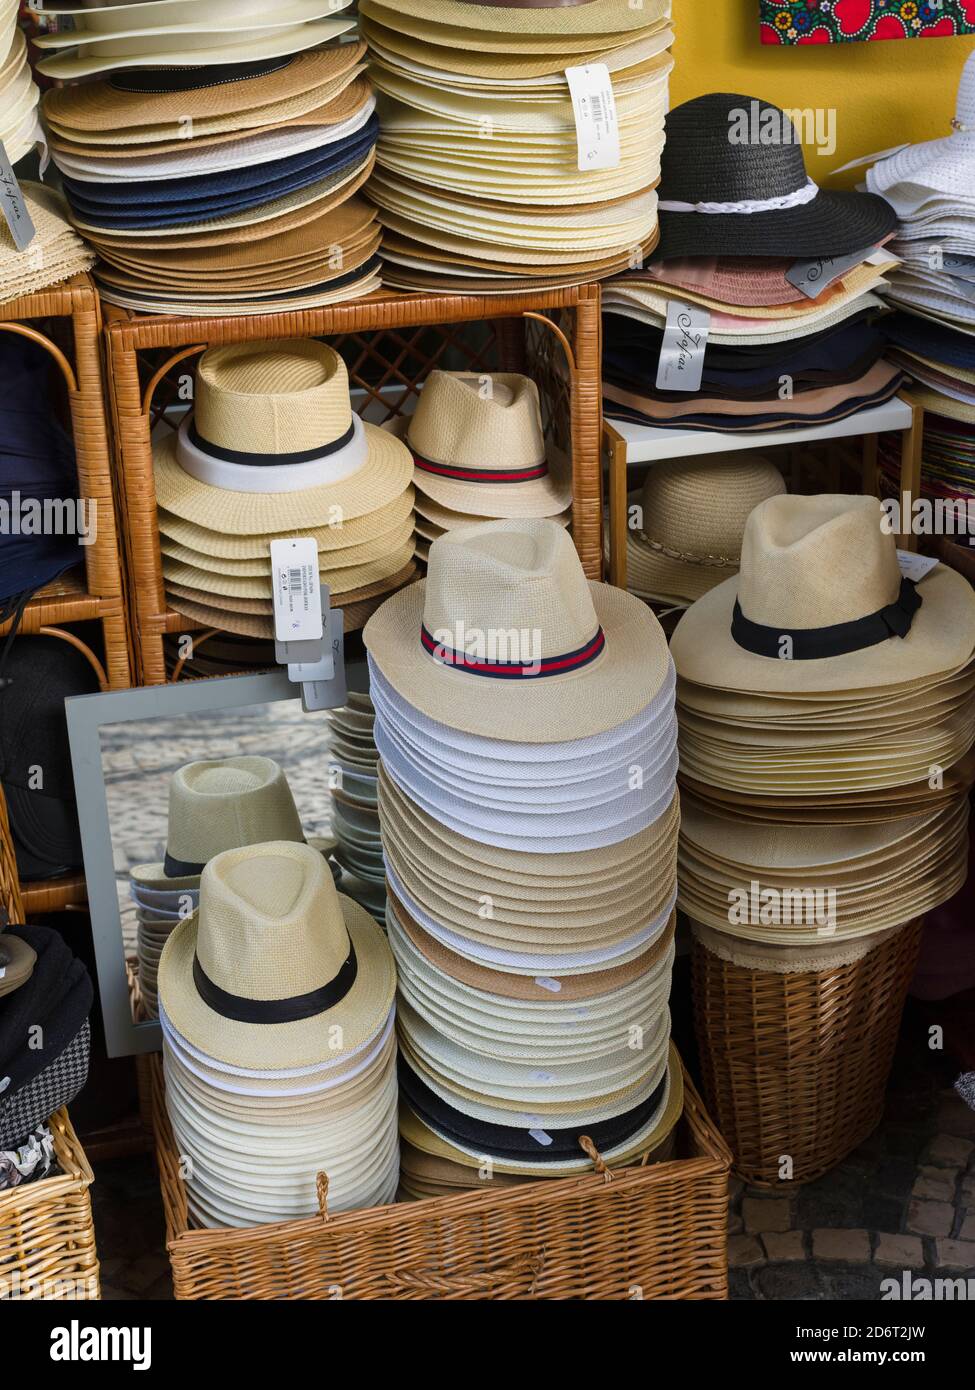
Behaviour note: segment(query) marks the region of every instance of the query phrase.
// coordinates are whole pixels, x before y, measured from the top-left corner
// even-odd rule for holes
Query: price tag
[[[608,66],[599,63],[567,68],[566,72],[575,118],[578,149],[578,167],[582,172],[618,168],[621,161],[620,133],[614,92]]]
[[[911,552],[903,551],[898,549],[897,556],[902,576],[916,583],[922,579],[939,564],[939,560],[935,557],[926,556]]]
[[[562,988],[560,981],[550,977],[535,977],[535,984],[541,988],[553,993],[560,993]]]
[[[669,303],[667,317],[658,365],[656,384],[658,390],[694,392],[700,389],[711,320],[710,311],[701,306],[674,300]]]
[[[320,590],[317,542],[310,536],[271,541],[272,580],[276,639],[281,642],[304,641],[320,641],[324,634]]]
[[[0,980],[4,979],[6,974],[6,966],[0,966]]]
[[[316,655],[313,659],[287,663],[289,678],[292,682],[299,683],[321,681],[331,681],[335,674],[335,656],[333,651],[331,630],[334,616],[330,607],[330,599],[328,585],[320,585],[323,620],[323,637]]]
[[[848,271],[868,259],[876,247],[872,247],[842,256],[796,261],[785,274],[786,280],[802,292],[807,298],[816,299],[832,284]]]
[[[344,615],[341,609],[330,610],[328,622],[329,652],[334,672],[329,679],[322,678],[306,679],[302,684],[302,707],[306,712],[343,707],[347,702],[347,687],[344,660]]]
[[[21,252],[26,249],[36,235],[36,231],[17,179],[2,141],[0,141],[0,209],[10,230],[16,249]]]

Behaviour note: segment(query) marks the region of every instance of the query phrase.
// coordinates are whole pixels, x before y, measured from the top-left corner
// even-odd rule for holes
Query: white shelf
[[[912,423],[912,409],[906,402],[896,397],[889,402],[860,411],[843,419],[805,428],[737,433],[653,427],[614,419],[607,415],[607,421],[627,443],[627,464],[644,464],[673,458],[733,451],[766,449],[776,446],[793,445],[909,429]]]

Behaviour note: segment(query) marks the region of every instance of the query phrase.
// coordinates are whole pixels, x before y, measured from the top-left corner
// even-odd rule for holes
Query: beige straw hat
[[[231,1065],[261,1070],[307,1066],[339,1057],[373,1037],[388,1014],[396,991],[393,958],[379,927],[363,909],[338,893],[323,857],[305,845],[277,842],[228,851],[209,862],[202,875],[199,911],[175,928],[164,948],[158,972],[160,1001],[180,1037],[209,1056]]]
[[[70,47],[80,44],[93,44],[113,38],[193,34],[199,32],[210,34],[231,33],[287,27],[330,16],[350,5],[353,0],[282,0],[270,11],[263,0],[208,0],[202,12],[197,0],[140,0],[122,5],[85,3],[84,7],[59,5],[56,1],[53,5],[43,4],[43,13],[71,15],[75,21],[75,28],[37,36],[34,41],[41,49]]]
[[[501,5],[495,0],[396,0],[395,4],[384,5],[372,0],[363,0],[362,11],[394,29],[398,20],[409,16],[421,22],[425,31],[440,26],[452,26],[458,29],[482,30],[512,38],[541,36],[614,35],[648,27],[669,13],[668,0],[643,0],[635,5],[629,0],[522,0],[518,3]]]
[[[313,340],[282,339],[263,343],[247,343],[209,349],[199,360],[194,415],[186,419],[178,432],[160,441],[154,452],[157,501],[162,508],[200,527],[241,535],[284,532],[361,516],[385,506],[409,488],[413,466],[408,450],[389,433],[358,420],[352,413],[346,365],[332,348]]]
[[[707,593],[686,612],[673,635],[671,651],[681,678],[727,689],[780,692],[851,691],[919,681],[959,667],[975,650],[975,595],[963,577],[940,564],[914,587],[902,579],[893,535],[885,532],[879,499],[824,493],[816,496],[777,496],[759,505],[748,518],[743,539],[740,574]]]
[[[570,536],[551,520],[510,520],[454,529],[431,544],[428,577],[393,597],[370,619],[363,634],[366,646],[384,676],[403,698],[434,720],[469,733],[526,743],[560,742],[606,731],[633,717],[653,700],[670,671],[666,640],[655,618],[639,600],[610,586],[587,581]]]
[[[407,426],[407,440],[415,458],[414,482],[417,489],[445,507],[479,517],[546,517],[560,513],[571,503],[571,483],[564,460],[547,456],[538,388],[528,377],[512,373],[480,376],[436,370],[427,378],[415,411]]]
[[[737,571],[743,534],[748,515],[758,503],[786,491],[785,483],[776,465],[754,452],[687,459],[665,460],[650,467],[641,493],[630,495],[630,526],[627,533],[627,585],[631,592],[664,602],[692,602]]]

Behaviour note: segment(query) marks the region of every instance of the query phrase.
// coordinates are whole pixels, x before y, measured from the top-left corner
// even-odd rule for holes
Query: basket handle
[[[329,1222],[329,1214],[327,1204],[327,1200],[329,1184],[328,1175],[324,1172],[318,1172],[316,1179],[316,1190],[320,1214],[324,1223]]]
[[[585,1135],[579,1137],[580,1146],[593,1163],[595,1173],[602,1175],[607,1184],[613,1181],[613,1174],[608,1167],[589,1136]]]

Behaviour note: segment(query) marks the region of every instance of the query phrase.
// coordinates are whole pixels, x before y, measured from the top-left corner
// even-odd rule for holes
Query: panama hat
[[[179,1034],[212,1056],[238,1065],[290,1067],[311,1065],[354,1047],[373,1034],[390,1010],[396,983],[391,953],[377,925],[358,905],[339,896],[323,858],[305,845],[277,842],[228,851],[209,862],[202,875],[199,911],[176,927],[166,944],[159,967],[160,999]]]
[[[357,517],[388,504],[410,486],[412,467],[407,449],[389,433],[362,423],[351,412],[346,365],[333,349],[313,340],[282,340],[209,349],[199,361],[194,415],[183,422],[178,435],[160,441],[154,456],[158,501],[167,511],[207,529],[246,534],[327,523],[332,515]]]
[[[460,29],[485,30],[512,36],[616,34],[645,27],[668,14],[667,0],[649,0],[635,8],[628,0],[554,0],[530,0],[529,4],[499,5],[493,0],[398,0],[395,9],[368,0],[362,7],[365,14],[411,16],[429,26],[453,26]]]
[[[626,721],[651,701],[669,673],[666,642],[657,622],[637,600],[608,586],[587,582],[569,536],[558,524],[544,520],[498,521],[451,531],[432,544],[427,578],[385,603],[365,627],[364,641],[378,668],[411,704],[443,724],[486,736],[544,743],[599,733]],[[454,646],[458,622],[469,633],[522,630],[539,635],[540,664],[533,665],[526,650],[514,663],[476,654],[468,656]]]
[[[739,563],[742,537],[747,517],[757,504],[786,490],[781,474],[771,461],[752,453],[664,461],[650,468],[641,494],[631,494],[630,509],[640,523],[627,530],[627,581],[630,592],[664,601],[692,602],[733,574]]]
[[[486,378],[437,370],[430,374],[407,428],[407,439],[414,456],[414,480],[416,488],[443,506],[480,517],[548,516],[562,512],[571,500],[571,485],[563,467],[554,477],[547,457],[537,385],[528,378],[517,374],[496,374]]]
[[[38,954],[29,943],[12,932],[6,931],[0,935],[0,999],[27,983],[31,977]]]
[[[800,142],[788,114],[770,103],[742,94],[711,93],[683,103],[667,115],[660,192],[661,255],[665,258],[692,256],[827,257],[843,255],[873,246],[896,229],[896,216],[890,205],[876,195],[820,190],[807,174]],[[776,133],[775,143],[763,143],[763,129],[771,126]]]
[[[351,0],[286,0],[270,12],[257,0],[209,0],[203,17],[195,0],[142,0],[142,3],[119,5],[86,5],[82,8],[74,7],[43,6],[43,13],[69,14],[75,17],[74,29],[38,35],[35,41],[40,49],[91,45],[114,38],[149,37],[202,33],[242,32],[282,28],[328,17],[351,4]]]
[[[975,597],[962,577],[940,565],[916,585],[901,578],[893,535],[884,532],[880,502],[872,498],[827,494],[810,497],[775,496],[757,507],[746,522],[739,577],[724,582],[692,606],[678,624],[670,648],[680,676],[702,684],[747,690],[789,692],[871,690],[888,684],[925,679],[956,668],[969,659],[975,646]],[[777,659],[778,651],[792,652],[792,659]]]

